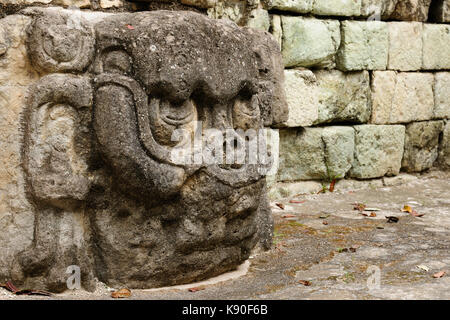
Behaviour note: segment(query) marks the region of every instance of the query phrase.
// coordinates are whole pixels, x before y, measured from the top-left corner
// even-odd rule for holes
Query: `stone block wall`
[[[335,178],[371,179],[397,175],[401,172],[420,172],[435,167],[450,169],[450,0],[178,0],[0,0],[0,13],[4,16],[27,6],[75,6],[82,10],[127,11],[161,9],[184,9],[195,10],[216,19],[230,19],[239,25],[263,30],[271,33],[280,46],[285,66],[285,87],[289,108],[289,119],[274,129],[279,140],[279,170],[275,176],[270,177],[271,184],[283,185],[305,181],[328,181]],[[20,62],[12,58],[8,68]],[[2,90],[9,90],[6,81]]]
[[[280,183],[273,190],[273,196],[288,196],[287,185],[291,184],[294,193],[311,192],[311,184],[302,181],[328,181],[338,178],[371,179],[397,175],[401,172],[418,173],[436,166],[447,170],[450,156],[448,143],[450,99],[450,1],[400,1],[391,0],[333,1],[292,1],[274,0],[264,2],[271,18],[271,31],[278,41],[285,62],[286,90],[290,114],[284,128],[280,128],[280,160],[277,178]]]
[[[273,189],[273,196],[289,195],[288,184],[292,185],[292,193],[311,192],[311,184],[302,181],[328,181],[338,178],[371,179],[397,175],[401,172],[418,173],[436,166],[447,170],[450,156],[448,142],[450,95],[450,1],[398,1],[392,0],[332,1],[291,1],[275,0],[265,2],[271,19],[271,31],[278,41],[285,62],[286,88],[290,114],[284,128],[280,128],[280,162],[277,178],[279,182]]]

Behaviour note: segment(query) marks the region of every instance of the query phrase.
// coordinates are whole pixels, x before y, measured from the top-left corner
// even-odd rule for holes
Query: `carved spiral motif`
[[[72,16],[67,16],[47,14],[36,19],[34,23],[30,26],[28,30],[27,49],[34,66],[40,71],[45,72],[79,72],[84,70],[91,62],[94,56],[95,41],[93,29],[81,16],[76,14]]]

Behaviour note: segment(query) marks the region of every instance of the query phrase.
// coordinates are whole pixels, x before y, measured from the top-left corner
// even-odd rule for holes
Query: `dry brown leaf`
[[[15,294],[16,295],[35,295],[46,296],[50,296],[53,294],[51,293],[43,290],[23,289],[21,290],[16,287],[15,286],[11,281],[9,281],[4,284],[0,284],[0,287],[2,287]]]
[[[370,217],[376,217],[377,216],[376,213],[372,212],[370,213]]]
[[[294,200],[290,200],[289,203],[297,204],[301,204],[307,202],[303,200],[304,201]]]
[[[291,214],[285,214],[281,216],[283,217],[281,218],[292,218],[297,217],[295,215]]]
[[[131,291],[129,289],[125,288],[124,288],[117,291],[112,292],[111,295],[112,298],[127,298],[131,296]]]
[[[280,203],[275,203],[277,206],[283,210],[285,209],[285,208],[284,204]]]
[[[442,278],[446,273],[446,271],[441,271],[433,275],[433,278]]]
[[[416,217],[420,217],[424,216],[424,214],[420,214],[416,211],[410,206],[408,205],[404,205],[404,207],[400,210],[403,212],[407,212],[413,216]]]
[[[328,225],[328,222],[327,221],[323,221],[324,226],[325,225]]]
[[[205,289],[205,286],[198,286],[200,287],[196,287],[190,288],[187,290],[190,292],[195,292],[200,291]]]
[[[310,286],[311,284],[311,282],[306,280],[299,280],[298,283],[303,285],[306,286]]]

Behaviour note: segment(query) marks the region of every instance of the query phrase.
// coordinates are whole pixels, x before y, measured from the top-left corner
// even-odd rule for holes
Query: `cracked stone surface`
[[[376,190],[370,189],[355,191],[339,191],[339,186],[334,193],[304,195],[277,201],[285,205],[284,211],[272,203],[272,212],[276,223],[274,245],[270,251],[254,255],[250,260],[251,264],[247,274],[239,278],[208,286],[203,290],[196,292],[175,289],[152,292],[133,290],[131,299],[449,299],[450,272],[450,199],[448,192],[450,185],[450,173],[433,171],[404,182],[401,186],[385,186]],[[66,292],[49,299],[110,299],[110,293],[104,285],[99,285],[93,294],[82,291]],[[354,202],[363,203],[369,208],[377,208],[376,217],[365,217],[352,207]],[[380,287],[369,289],[367,283],[376,273],[377,267],[380,273]],[[400,210],[406,203],[425,216],[414,217]],[[0,299],[18,299],[4,290],[0,289]],[[387,223],[385,216],[399,216],[398,223]],[[446,269],[447,275],[438,279],[433,278],[433,274]],[[311,281],[310,287],[299,284],[299,280]],[[41,297],[21,297],[25,299],[45,299]],[[289,203],[293,199],[305,202],[301,203]],[[428,271],[421,269],[418,265],[428,267]],[[294,217],[283,218],[286,214]]]

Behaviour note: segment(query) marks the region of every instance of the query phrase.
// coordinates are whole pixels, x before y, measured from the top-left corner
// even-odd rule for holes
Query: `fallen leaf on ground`
[[[387,222],[390,223],[397,223],[399,220],[399,218],[394,216],[386,216]]]
[[[336,182],[335,178],[330,184],[329,191],[332,192],[333,192],[335,187]]]
[[[370,217],[376,217],[377,215],[373,212],[371,212],[370,215]]]
[[[412,211],[414,212],[410,213],[410,214],[415,217],[420,217],[424,216],[424,214],[420,214],[414,210]]]
[[[380,226],[376,226],[377,229],[384,229],[384,227]]]
[[[131,296],[131,291],[129,289],[125,288],[124,288],[117,291],[111,293],[111,297],[114,298],[127,298]]]
[[[416,267],[427,272],[429,271],[429,267],[428,267],[424,265],[417,265]]]
[[[127,28],[130,30],[134,30],[134,27],[131,25],[127,25]]]
[[[442,278],[446,273],[446,271],[441,271],[433,275],[433,278]]]
[[[295,215],[291,214],[286,214],[281,216],[283,217],[281,218],[290,218],[297,217]]]
[[[289,203],[297,204],[301,204],[307,202],[305,200],[301,201],[297,200],[290,200]]]
[[[408,205],[404,205],[404,207],[400,210],[403,212],[407,212],[411,213],[412,211],[412,207],[411,207]]]
[[[275,203],[276,205],[277,206],[283,210],[285,209],[285,208],[284,204],[280,203]]]
[[[190,288],[187,290],[190,292],[196,292],[200,291],[205,290],[205,286],[198,286],[200,287],[196,287]]]
[[[39,290],[25,289],[21,290],[16,287],[15,286],[11,281],[9,281],[4,284],[1,284],[0,287],[2,287],[15,294],[16,295],[33,295],[50,296],[53,294],[51,293],[43,290]]]
[[[323,221],[324,226],[325,225],[328,225],[328,222],[327,221]]]
[[[356,250],[361,246],[359,245],[354,245],[348,249],[352,252],[356,252]]]
[[[348,252],[348,248],[339,248],[338,247],[337,252],[341,253],[346,252]]]
[[[327,214],[322,214],[324,215],[320,215],[319,218],[321,219],[325,219],[329,217],[331,215]]]
[[[311,284],[311,282],[306,280],[299,280],[298,283],[303,285],[306,286],[310,286]]]
[[[404,207],[400,210],[403,212],[407,212],[413,216],[416,217],[420,217],[424,216],[424,214],[420,214],[416,211],[410,206],[408,205],[404,205]]]
[[[363,211],[364,211],[364,210],[366,207],[366,205],[361,203],[354,203],[354,210]]]

